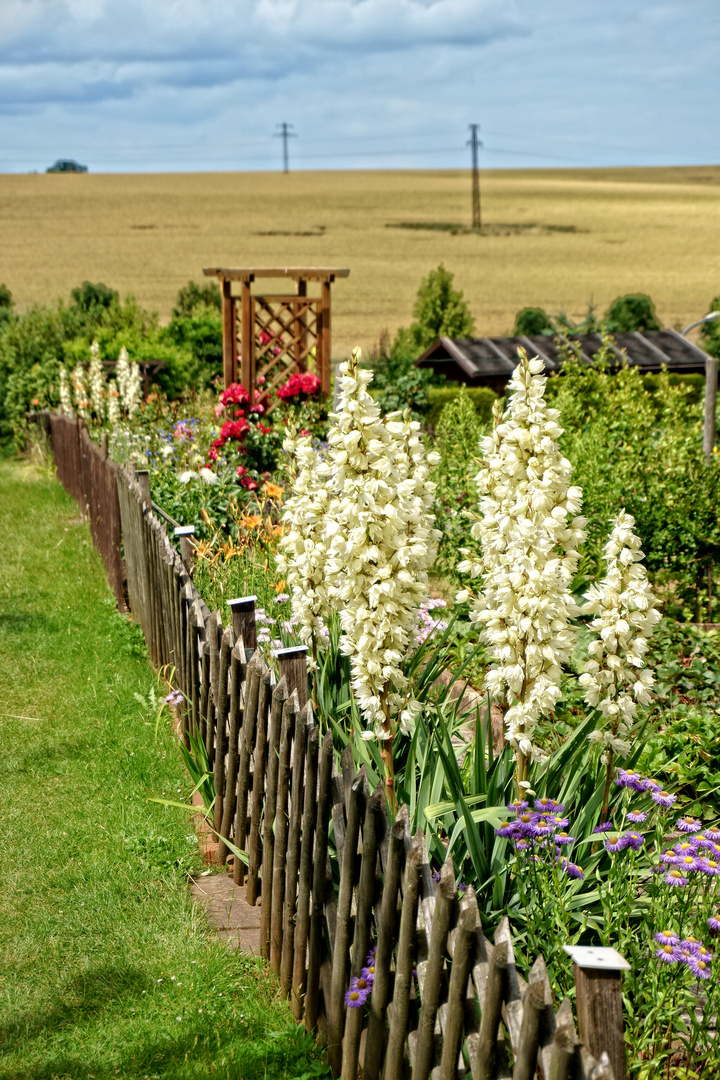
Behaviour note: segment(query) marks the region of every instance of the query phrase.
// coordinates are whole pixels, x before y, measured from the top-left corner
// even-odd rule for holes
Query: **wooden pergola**
[[[218,278],[221,286],[223,322],[223,375],[225,387],[240,380],[254,402],[257,392],[257,379],[263,376],[262,394],[275,389],[295,372],[313,371],[320,380],[323,394],[330,394],[331,356],[331,319],[330,294],[332,281],[349,276],[349,269],[321,268],[239,268],[209,267],[202,270],[205,276]],[[294,281],[294,293],[254,294],[251,287],[255,281],[282,277]],[[308,296],[308,283],[319,283],[320,295]],[[234,289],[239,284],[239,294]]]

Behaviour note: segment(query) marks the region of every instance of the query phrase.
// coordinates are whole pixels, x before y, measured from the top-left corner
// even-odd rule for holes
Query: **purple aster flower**
[[[163,699],[164,703],[174,706],[180,705],[184,699],[184,694],[178,689],[173,690]]]
[[[720,841],[720,828],[712,827],[705,830],[705,834],[708,840],[715,842]]]
[[[687,873],[697,871],[700,867],[700,861],[692,855],[683,855],[676,860],[676,867],[683,873]]]
[[[460,893],[464,893],[467,889],[468,888],[467,884],[463,883],[458,883],[457,886],[457,892]]]
[[[565,832],[555,833],[554,842],[558,845],[572,844],[575,839]]]
[[[700,944],[699,940],[692,934],[683,939],[679,942],[681,947],[689,949],[694,952]]]
[[[641,781],[642,790],[650,792],[654,791],[658,792],[662,789],[662,785],[655,780],[651,778],[647,778]]]
[[[530,846],[529,841],[525,839],[516,839],[514,842],[515,849],[519,851],[527,850]]]
[[[432,875],[432,879],[435,884],[439,884],[441,880],[441,875],[440,871],[435,871]],[[501,830],[497,830],[498,834]]]
[[[557,828],[564,829],[569,825],[569,819],[558,815],[553,815],[548,818]]]
[[[713,850],[713,842],[707,838],[707,835],[703,833],[694,834],[690,839],[694,850],[704,849]]]
[[[698,860],[699,866],[699,870],[709,876],[720,876],[720,864],[717,860],[709,858],[701,858]]]
[[[665,963],[674,963],[678,961],[679,957],[674,946],[667,944],[660,947],[655,953],[655,957]]]
[[[369,950],[366,960],[366,965],[374,965],[376,956],[377,946],[373,945]]]
[[[673,886],[683,886],[687,884],[688,880],[682,873],[680,870],[674,868],[666,874],[664,875],[663,880],[666,884]]]
[[[663,807],[671,807],[677,800],[677,796],[664,791],[652,792],[651,797],[656,804]]]
[[[679,942],[679,937],[671,930],[663,930],[663,931],[655,933],[654,937],[656,941],[663,945],[677,946]]]
[[[633,770],[627,770],[619,769],[615,782],[618,787],[629,787],[639,792],[644,791],[644,778],[638,773]]]
[[[706,980],[710,979],[711,975],[710,963],[695,957],[688,961],[688,966],[694,976],[699,979]]]
[[[687,833],[694,833],[699,832],[702,827],[702,822],[699,820],[690,816],[686,816],[679,819],[676,823],[676,828],[681,831]]]
[[[630,831],[624,834],[623,839],[625,839],[627,843],[627,847],[633,850],[639,850],[642,846],[644,842],[644,836],[639,833]]]
[[[547,821],[544,817],[540,817],[533,823],[527,826],[530,835],[538,837],[547,836],[551,834],[555,827],[553,823]]]
[[[707,923],[710,930],[713,935],[720,934],[720,919],[717,915],[713,915],[708,918]]]
[[[649,814],[636,810],[630,810],[627,814],[628,819],[632,824],[641,825],[647,818]]]
[[[518,813],[528,807],[528,802],[524,800],[517,799],[507,805],[507,810]]]
[[[628,842],[625,836],[609,835],[605,841],[605,846],[607,850],[614,853],[622,850],[628,846]]]
[[[695,954],[693,949],[681,942],[677,947],[677,955],[681,963],[687,964],[694,959]]]
[[[521,827],[517,821],[510,822],[507,822],[496,829],[496,835],[503,837],[512,837],[520,835],[520,831]],[[435,875],[433,875],[433,880],[435,880]],[[439,874],[437,880],[439,883]]]
[[[671,848],[663,852],[660,858],[662,862],[669,864],[675,864],[678,859],[678,855],[675,849]]]
[[[693,841],[684,840],[675,843],[674,847],[678,857],[683,857],[695,853],[697,847]]]
[[[557,801],[546,797],[543,797],[535,800],[534,805],[536,810],[544,813],[553,812],[561,812],[565,807]]]
[[[362,968],[360,979],[367,984],[368,992],[371,990],[375,976],[375,966],[374,963]]]
[[[711,951],[704,945],[698,942],[695,947],[695,955],[700,959],[708,963],[710,963],[713,959]]]
[[[564,870],[565,870],[569,877],[575,878],[580,880],[584,880],[584,871],[580,866],[566,859],[562,859],[561,862]]]
[[[594,827],[593,832],[596,833],[602,833],[609,832],[613,830],[613,825],[612,821],[607,821]]]
[[[345,995],[345,1005],[351,1008],[359,1008],[365,1005],[369,992],[367,985],[363,988],[358,987],[358,979],[352,979],[348,990]]]

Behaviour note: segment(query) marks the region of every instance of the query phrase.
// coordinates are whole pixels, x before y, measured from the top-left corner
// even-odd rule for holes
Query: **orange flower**
[[[276,593],[281,593],[285,592],[286,584],[285,580],[280,580],[275,584],[274,588]]]
[[[285,489],[268,481],[265,483],[264,488],[265,495],[270,499],[274,499],[281,498]]]

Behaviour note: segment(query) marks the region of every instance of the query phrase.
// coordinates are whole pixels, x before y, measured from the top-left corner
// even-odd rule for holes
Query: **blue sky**
[[[482,168],[685,164],[720,163],[720,3],[716,0],[235,0],[0,0],[0,172],[40,171],[59,157],[73,157],[97,171],[273,169],[281,164],[281,145],[272,135],[281,120],[294,124],[290,166],[300,168],[465,167],[469,162],[467,123],[481,123]]]

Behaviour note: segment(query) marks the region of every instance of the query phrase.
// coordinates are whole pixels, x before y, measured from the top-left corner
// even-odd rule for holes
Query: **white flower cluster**
[[[128,418],[132,417],[137,410],[142,400],[142,379],[138,363],[130,362],[126,347],[122,346],[116,368],[116,377],[117,385],[123,410]]]
[[[432,506],[435,485],[430,482],[428,465],[436,463],[437,455],[426,455],[416,422],[395,412],[383,419],[367,388],[374,375],[359,367],[360,350],[355,350],[350,361],[340,366],[341,391],[339,408],[328,436],[330,461],[318,464],[319,475],[327,478],[334,496],[325,518],[326,570],[330,601],[339,613],[343,652],[351,657],[353,691],[368,728],[367,737],[392,738],[396,717],[404,731],[410,729],[419,706],[401,694],[407,682],[400,666],[415,642],[420,604],[428,598],[428,570],[432,564],[439,533],[435,530]]]
[[[285,501],[283,515],[286,531],[280,543],[281,551],[277,563],[279,575],[284,576],[291,595],[293,617],[297,622],[300,639],[311,646],[314,662],[317,639],[322,636],[323,620],[330,613],[325,568],[326,559],[325,526],[326,513],[331,502],[327,479],[319,474],[320,456],[308,437],[299,437],[292,432],[284,441],[283,448],[290,458],[295,470],[290,482],[291,494]]]
[[[74,402],[77,413],[82,419],[89,419],[89,414],[90,403],[85,384],[85,371],[82,364],[78,362],[71,375]]]
[[[461,572],[484,575],[484,591],[473,603],[472,620],[483,627],[481,637],[488,646],[494,661],[487,673],[485,687],[492,697],[508,706],[505,716],[507,738],[518,758],[518,779],[523,783],[527,758],[543,756],[533,744],[534,729],[541,716],[551,712],[560,696],[561,665],[569,659],[575,639],[569,623],[578,610],[569,589],[578,564],[578,547],[585,537],[585,518],[580,516],[582,489],[570,486],[572,465],[561,453],[556,440],[562,434],[557,410],[549,408],[544,398],[546,381],[543,362],[519,349],[520,363],[512,375],[510,405],[502,417],[496,409],[493,434],[483,440],[484,465],[476,479],[481,496],[482,517],[473,527],[472,536],[481,543],[482,565],[469,558],[457,567]],[[458,599],[467,600],[467,590]]]
[[[60,410],[62,414],[70,417],[74,416],[71,391],[66,368],[61,363],[59,373],[59,392]]]
[[[88,376],[90,400],[93,412],[100,423],[104,419],[106,390],[105,379],[100,353],[100,348],[97,341],[93,341],[90,350],[90,358]]]
[[[656,599],[652,592],[642,560],[641,541],[634,531],[634,518],[623,510],[612,520],[612,530],[605,548],[606,575],[599,585],[589,587],[581,613],[596,615],[590,626],[598,635],[589,648],[590,659],[580,680],[588,704],[599,709],[608,725],[605,731],[595,730],[589,738],[604,745],[603,762],[607,764],[612,754],[626,755],[630,748],[630,736],[637,713],[637,703],[648,704],[651,699],[650,688],[654,683],[653,672],[644,666],[648,641],[661,618]]]

